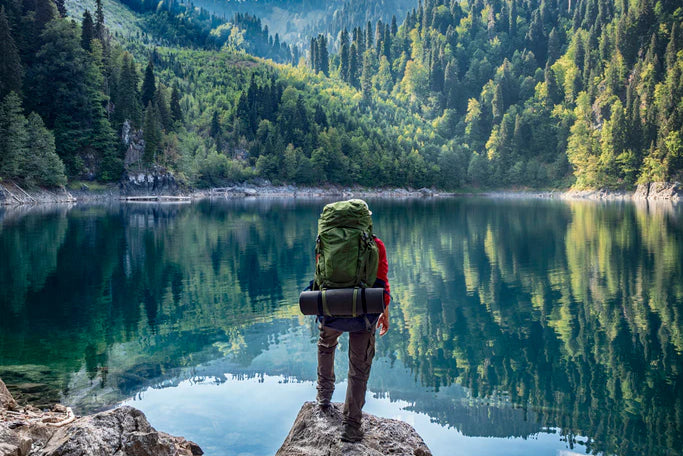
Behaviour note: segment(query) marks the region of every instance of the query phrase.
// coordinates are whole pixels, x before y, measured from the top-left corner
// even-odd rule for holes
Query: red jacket
[[[385,245],[381,239],[375,237],[375,241],[377,245],[379,253],[379,262],[377,274],[377,279],[383,282],[383,285],[385,292],[384,296],[385,306],[388,306],[390,302],[390,285],[388,279],[388,264]]]

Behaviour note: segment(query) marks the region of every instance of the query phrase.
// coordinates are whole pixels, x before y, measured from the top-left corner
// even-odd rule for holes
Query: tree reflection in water
[[[375,229],[387,245],[393,289],[392,329],[378,346],[378,375],[373,375],[373,390],[413,403],[413,408],[471,435],[525,435],[540,427],[559,427],[571,442],[574,435],[589,436],[588,450],[622,454],[673,454],[682,448],[683,399],[682,382],[683,224],[681,209],[669,205],[511,200],[461,199],[371,200]],[[289,348],[289,362],[262,367],[265,373],[306,380],[314,378],[315,366],[303,355],[311,351],[315,330],[309,319],[299,317],[295,299],[313,274],[313,244],[322,200],[238,200],[179,205],[117,205],[0,213],[0,376],[13,385],[38,379],[87,409],[100,408],[177,375],[226,359],[234,372],[253,376],[253,359],[280,344],[298,327],[305,327],[297,345]]]

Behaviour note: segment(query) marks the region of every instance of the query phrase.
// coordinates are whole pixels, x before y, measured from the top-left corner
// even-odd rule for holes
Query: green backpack
[[[353,200],[335,202],[325,206],[318,223],[318,235],[316,245],[317,262],[314,280],[316,289],[331,288],[372,287],[376,279],[379,260],[378,249],[373,236],[371,214],[366,203],[358,198]]]

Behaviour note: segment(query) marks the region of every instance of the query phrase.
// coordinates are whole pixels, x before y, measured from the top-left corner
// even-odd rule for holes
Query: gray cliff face
[[[342,429],[342,412],[343,404],[335,403],[325,413],[313,402],[306,402],[302,407],[291,429],[282,446],[275,456],[369,456],[391,455],[431,456],[431,452],[414,428],[408,424],[398,420],[382,418],[363,413],[362,429],[365,434],[363,440],[357,443],[347,443],[340,440]]]
[[[134,172],[130,171],[125,174],[120,184],[120,191],[122,195],[130,196],[139,195],[176,195],[181,193],[181,189],[175,178],[171,173],[160,170],[152,170],[154,171]]]
[[[8,456],[194,456],[203,454],[199,446],[180,437],[173,436],[157,431],[151,426],[142,412],[132,407],[126,406],[76,419],[65,406],[57,405],[49,413],[30,407],[19,407],[0,379],[0,455]]]
[[[637,200],[670,200],[676,202],[683,199],[683,189],[679,182],[652,182],[654,183],[643,184],[639,184],[633,198]]]
[[[143,164],[143,160],[145,144],[142,130],[134,130],[130,125],[129,121],[125,121],[122,127],[121,135],[121,139],[127,148],[124,160],[124,166],[126,170],[120,184],[120,193],[125,196],[146,195],[177,195],[181,190],[179,185],[172,173],[158,167],[149,168]]]

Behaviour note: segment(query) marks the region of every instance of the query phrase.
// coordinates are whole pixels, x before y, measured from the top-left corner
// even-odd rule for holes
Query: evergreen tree
[[[23,177],[23,170],[24,158],[27,153],[28,136],[26,128],[26,118],[24,117],[20,98],[15,92],[11,92],[0,102],[0,176],[12,179]]]
[[[517,5],[516,0],[510,0],[510,5],[508,23],[508,28],[510,37],[515,38],[517,31]]]
[[[355,43],[352,43],[350,48],[349,75],[349,83],[353,86],[357,88],[359,87],[359,78],[358,55],[356,45]]]
[[[340,76],[342,80],[346,82],[350,82],[350,60],[349,37],[348,33],[345,28],[341,33],[340,38]]]
[[[165,132],[171,131],[173,122],[172,117],[170,110],[169,104],[167,101],[165,93],[165,90],[160,83],[154,96],[153,102],[159,112],[161,124]]]
[[[146,165],[150,165],[154,163],[162,141],[162,135],[159,112],[150,100],[145,111],[143,129],[143,137],[145,144],[143,158],[143,163]]]
[[[171,117],[173,122],[183,122],[183,116],[182,111],[180,105],[180,95],[178,90],[176,86],[174,86],[172,92],[171,96],[170,105]]]
[[[369,20],[366,26],[365,41],[365,48],[366,50],[374,48],[373,47],[373,29],[372,24]]]
[[[153,99],[156,91],[156,83],[154,73],[154,65],[151,59],[150,59],[145,70],[144,77],[141,90],[141,101],[143,106],[147,106]]]
[[[91,42],[95,35],[95,29],[93,21],[90,12],[86,9],[83,14],[83,18],[81,28],[81,45],[86,51],[90,51],[91,47]]]
[[[0,100],[4,99],[6,95],[12,92],[20,93],[22,84],[23,70],[20,59],[19,54],[11,33],[4,6],[0,7]]]
[[[58,154],[62,159],[70,173],[77,173],[81,171],[81,162],[77,157],[78,153],[88,145],[92,128],[94,107],[101,102],[99,96],[95,99],[91,98],[96,92],[90,90],[89,64],[86,52],[81,46],[77,28],[70,21],[58,20],[49,23],[41,37],[44,44],[36,55],[36,62],[33,67],[31,84],[33,89],[32,96],[26,98],[31,110],[36,111],[44,120],[47,127],[53,130]]]
[[[34,27],[35,39],[41,33],[42,33],[48,23],[59,15],[57,8],[52,0],[35,0],[35,6]]]
[[[325,35],[319,34],[316,45],[316,55],[318,67],[317,66],[316,72],[321,71],[324,75],[329,76],[329,57],[327,45],[327,38]]]
[[[23,176],[26,182],[30,184],[35,183],[45,186],[51,187],[64,186],[67,181],[64,164],[57,154],[55,148],[55,141],[54,136],[45,126],[40,116],[35,113],[31,113],[28,118],[26,127],[28,144],[27,153],[23,167],[24,171]]]
[[[59,13],[60,17],[64,18],[67,17],[67,11],[64,0],[54,0],[57,9]]]
[[[361,87],[363,100],[366,105],[370,103],[372,99],[372,68],[371,70],[372,62],[371,64],[372,59],[371,54],[370,56],[371,51],[367,51],[364,56],[364,61],[362,70],[361,81]]]
[[[102,4],[102,0],[96,0],[95,31],[96,36],[104,45],[106,42],[106,31],[104,21],[104,16]]]
[[[213,113],[209,131],[209,135],[213,138],[218,142],[222,134],[222,129],[220,123],[218,112],[216,109]]]
[[[134,127],[139,127],[141,122],[141,111],[140,100],[138,92],[138,74],[132,56],[126,52],[123,56],[121,65],[117,93],[116,91],[114,117],[118,128],[123,122],[127,120],[131,121]]]

